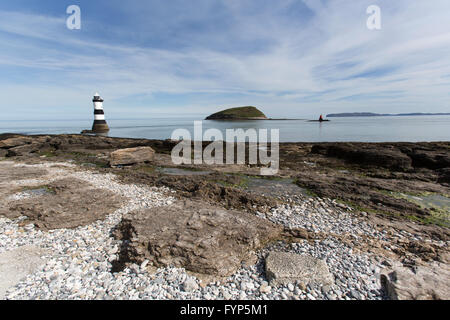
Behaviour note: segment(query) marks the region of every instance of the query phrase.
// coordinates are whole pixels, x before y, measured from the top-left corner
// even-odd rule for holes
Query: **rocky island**
[[[263,113],[255,107],[251,106],[245,106],[247,107],[242,107],[227,109],[213,114],[207,117],[205,120],[269,120],[264,113]]]
[[[280,171],[276,177],[260,177],[258,165],[172,165],[170,153],[177,142],[170,140],[127,139],[78,135],[26,135],[2,134],[0,141],[0,299],[262,299],[373,299],[450,299],[450,209],[450,142],[416,143],[280,143]]]

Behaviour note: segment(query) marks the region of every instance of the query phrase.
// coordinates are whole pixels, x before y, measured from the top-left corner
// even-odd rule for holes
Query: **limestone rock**
[[[394,300],[446,300],[450,299],[450,267],[447,265],[437,263],[429,266],[417,266],[414,271],[408,268],[402,267],[398,267],[392,270],[384,271],[381,275],[381,282],[384,289],[389,297]]]
[[[138,264],[147,259],[158,267],[173,265],[197,273],[221,277],[229,276],[240,268],[242,262],[252,258],[254,251],[280,236],[282,229],[272,223],[245,212],[227,210],[197,201],[186,200],[177,202],[172,205],[135,211],[125,216],[115,232],[115,237],[124,240],[131,240],[123,255],[123,262],[133,262]]]
[[[293,253],[279,252],[270,252],[266,259],[266,275],[271,284],[274,285],[286,284],[298,281],[306,284],[327,285],[331,285],[334,283],[334,279],[325,262],[308,255],[301,255]]]
[[[133,148],[122,149],[112,152],[110,156],[110,166],[125,165],[130,165],[140,163],[149,162],[153,160],[155,152],[151,147],[139,147]]]
[[[189,278],[183,283],[182,288],[185,292],[192,292],[198,289],[199,287],[196,281],[191,278]]]

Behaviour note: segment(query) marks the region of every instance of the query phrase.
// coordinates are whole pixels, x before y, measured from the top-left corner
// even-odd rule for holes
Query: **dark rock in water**
[[[206,120],[267,120],[268,118],[259,110],[256,107],[249,106],[245,107],[242,107],[227,109],[213,114],[207,117]]]
[[[156,267],[173,265],[197,273],[222,277],[231,275],[240,268],[242,262],[248,261],[254,257],[253,251],[262,247],[267,243],[281,236],[282,228],[272,223],[245,212],[227,210],[198,201],[187,200],[178,202],[172,205],[136,211],[124,216],[115,233],[116,238],[131,241],[123,255],[122,260],[139,264],[148,259]]]
[[[139,147],[133,148],[122,149],[112,152],[110,156],[110,166],[125,165],[129,165],[148,162],[152,161],[154,159],[155,151],[150,147]]]

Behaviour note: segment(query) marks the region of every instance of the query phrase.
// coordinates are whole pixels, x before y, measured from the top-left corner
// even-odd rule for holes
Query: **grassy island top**
[[[244,107],[240,107],[228,109],[215,113],[207,117],[206,120],[260,120],[269,119],[262,112],[255,107],[251,106],[246,106]]]

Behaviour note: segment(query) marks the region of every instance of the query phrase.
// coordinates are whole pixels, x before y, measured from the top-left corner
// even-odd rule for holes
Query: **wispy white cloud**
[[[366,27],[366,7],[374,1],[321,0],[249,1],[197,1],[195,7],[179,2],[180,9],[165,8],[163,2],[143,2],[140,7],[130,6],[123,12],[129,15],[141,12],[132,23],[133,29],[127,25],[110,23],[106,38],[93,33],[99,28],[99,21],[86,21],[87,29],[77,33],[65,29],[65,18],[0,10],[0,71],[0,99],[5,110],[9,104],[59,111],[62,100],[74,114],[81,114],[81,106],[86,105],[93,91],[99,90],[107,99],[114,112],[146,109],[161,112],[188,110],[207,113],[221,106],[258,105],[271,115],[306,115],[317,112],[348,111],[449,111],[450,59],[450,25],[446,23],[450,5],[446,0],[428,2],[394,1],[377,1],[382,9],[382,31],[369,31]],[[163,14],[161,20],[145,19],[152,9]],[[173,96],[169,106],[163,99],[168,96]],[[221,14],[213,12],[220,3]],[[214,13],[217,23],[209,20]],[[171,15],[169,22],[163,19]],[[110,5],[120,5],[114,1]]]

